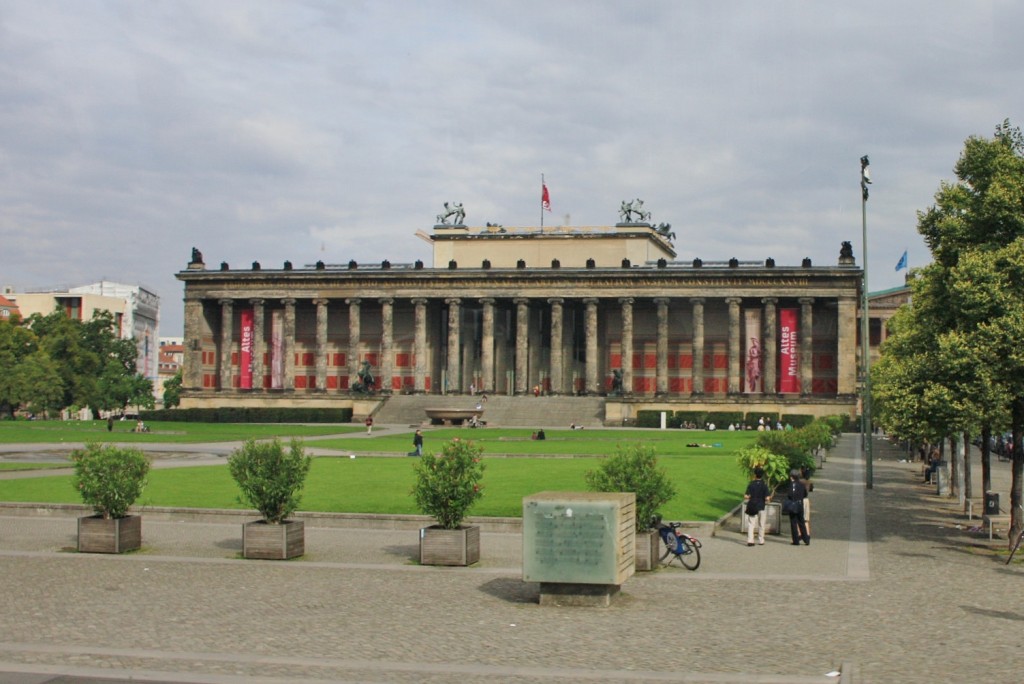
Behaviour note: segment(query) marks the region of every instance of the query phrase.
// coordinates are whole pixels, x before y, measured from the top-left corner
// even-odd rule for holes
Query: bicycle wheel
[[[683,566],[694,572],[699,566],[701,561],[699,546],[684,536],[679,539],[683,548],[678,557]]]

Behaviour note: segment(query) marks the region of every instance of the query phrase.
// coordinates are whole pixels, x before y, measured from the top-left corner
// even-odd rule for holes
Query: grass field
[[[134,433],[135,421],[115,421],[113,431],[108,433],[106,421],[0,421],[0,443],[8,444],[21,443],[48,443],[102,441],[113,441],[125,443],[190,443],[238,441],[251,437],[261,438],[298,436],[302,437],[357,432],[364,429],[353,425],[325,424],[321,425],[291,424],[150,422],[146,424],[150,429],[150,433]]]
[[[741,499],[746,481],[735,460],[735,451],[755,439],[756,433],[717,433],[640,430],[555,431],[542,441],[530,440],[531,430],[483,430],[471,432],[485,447],[484,495],[470,514],[481,516],[521,516],[522,497],[546,490],[585,491],[584,473],[597,467],[601,455],[612,453],[619,444],[641,441],[654,445],[660,461],[680,493],[661,512],[669,520],[713,520],[728,511]],[[303,494],[301,509],[314,511],[407,514],[418,513],[411,497],[414,458],[323,457],[315,459]],[[238,490],[224,465],[153,470],[138,505],[184,507],[245,508],[238,500]],[[0,501],[23,501],[57,503],[80,503],[67,475],[0,481]],[[393,435],[382,433],[373,437],[329,440],[330,446],[347,451],[408,452],[411,448],[411,434]],[[450,436],[468,437],[466,429],[428,431],[426,450],[431,452]],[[526,454],[517,458],[488,458],[487,453]],[[693,443],[704,443],[706,447],[687,447]]]

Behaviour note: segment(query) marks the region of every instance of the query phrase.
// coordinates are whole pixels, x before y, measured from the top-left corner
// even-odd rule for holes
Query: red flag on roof
[[[548,189],[545,183],[542,183],[542,207],[550,212],[551,208],[550,198]]]

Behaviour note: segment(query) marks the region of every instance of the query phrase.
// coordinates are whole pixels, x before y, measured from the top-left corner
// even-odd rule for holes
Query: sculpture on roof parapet
[[[675,233],[671,230],[671,224],[664,222],[656,226],[655,230],[657,233],[671,242],[675,240],[676,237]]]
[[[465,213],[462,203],[454,203],[444,202],[444,211],[436,216],[437,225],[448,226],[446,225],[460,226],[464,225]],[[452,224],[448,222],[449,218],[452,218]]]
[[[638,198],[628,202],[622,201],[620,207],[620,225],[625,224],[642,224],[648,222],[651,217],[651,212],[643,210],[643,201]]]
[[[841,244],[841,248],[839,258],[839,265],[855,265],[855,258],[853,252],[852,244],[848,241],[843,241]]]
[[[189,264],[200,264],[204,263],[202,253],[196,247],[192,247],[192,255]]]

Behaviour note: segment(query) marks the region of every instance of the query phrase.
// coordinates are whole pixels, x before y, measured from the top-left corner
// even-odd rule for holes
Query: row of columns
[[[586,349],[585,392],[598,393],[602,390],[599,377],[598,298],[584,298],[584,332]],[[529,327],[529,298],[515,298],[515,394],[528,393]],[[774,393],[777,371],[777,297],[763,298],[763,377],[767,393]],[[740,393],[742,348],[741,323],[741,297],[728,297],[728,394]],[[481,392],[495,391],[495,298],[482,298]],[[427,298],[414,298],[414,392],[425,392],[427,374]],[[694,394],[703,394],[705,340],[704,297],[689,298],[692,309],[692,385]],[[669,298],[659,297],[653,300],[656,305],[657,336],[656,395],[668,394]],[[282,388],[294,387],[295,298],[281,299],[284,308],[281,355],[273,361],[281,364]],[[803,393],[810,393],[812,384],[813,298],[800,298],[801,311],[800,360],[799,372]],[[220,387],[231,388],[234,300],[221,298]],[[622,328],[622,388],[628,395],[633,385],[633,297],[620,297]],[[461,298],[445,298],[448,308],[447,373],[450,378],[460,378]],[[316,309],[316,388],[323,389],[327,383],[327,298],[312,299]],[[380,375],[388,384],[394,372],[393,298],[381,298],[382,332]],[[362,299],[348,298],[349,349],[347,358],[350,383],[355,383],[359,371]],[[263,363],[265,318],[264,299],[249,299],[253,311],[253,378],[264,377]],[[855,299],[839,298],[839,358],[855,344]],[[552,350],[562,350],[564,298],[548,298],[551,316],[550,343]],[[549,371],[552,394],[565,394],[563,361],[561,353],[552,353]],[[199,300],[186,301],[186,323],[194,328],[186,337],[196,336],[196,327],[202,304]],[[854,378],[841,365],[838,378],[839,394],[854,393]]]

